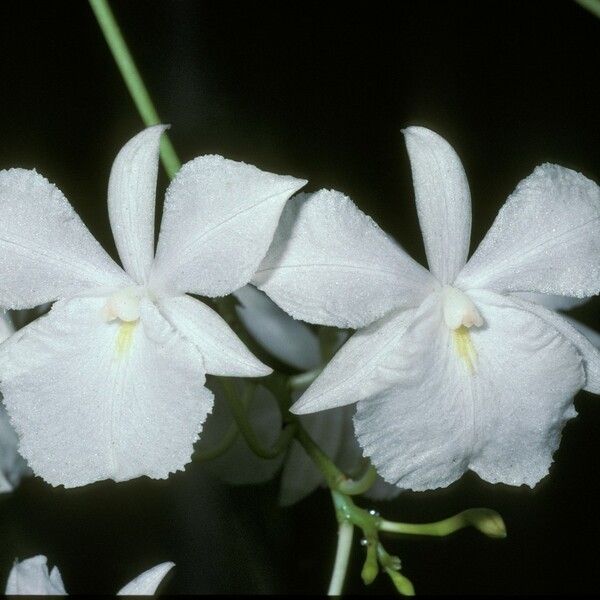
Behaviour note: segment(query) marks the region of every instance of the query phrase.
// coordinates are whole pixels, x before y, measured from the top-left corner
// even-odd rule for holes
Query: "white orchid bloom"
[[[487,481],[535,485],[548,471],[565,422],[575,415],[572,398],[580,388],[600,393],[600,352],[559,314],[534,303],[509,295],[514,292],[534,292],[583,298],[600,292],[600,188],[582,175],[560,166],[544,164],[518,185],[474,255],[467,263],[471,224],[470,192],[462,164],[451,146],[436,133],[414,126],[405,131],[430,273],[417,263],[347,198],[334,190],[299,196],[286,207],[272,245],[253,281],[290,315],[308,322],[361,329],[346,343],[291,411],[309,413],[358,402],[354,426],[359,443],[385,480],[400,487],[421,490],[447,486],[470,468]]]
[[[156,256],[154,250],[154,211],[160,137],[165,128],[159,125],[144,130],[125,145],[113,163],[108,190],[109,217],[124,271],[112,260],[91,235],[60,191],[34,171],[15,169],[0,172],[0,306],[24,308],[56,300],[50,313],[17,332],[0,349],[0,375],[5,403],[21,439],[20,451],[36,473],[52,484],[73,487],[108,478],[120,481],[143,475],[163,479],[189,462],[193,445],[213,404],[213,394],[204,387],[205,374],[251,377],[267,375],[272,370],[256,359],[212,308],[185,293],[214,297],[227,294],[246,284],[266,252],[287,198],[306,182],[263,172],[252,166],[215,156],[201,156],[184,165],[168,188]]]
[[[26,463],[18,452],[18,438],[11,424],[7,412],[0,401],[0,493],[7,493],[13,491],[20,481],[23,476],[30,473]],[[0,343],[14,333],[14,327],[11,319],[6,312],[0,312]]]
[[[6,595],[67,595],[58,567],[53,567],[51,571],[47,568],[47,556],[39,555],[20,562],[16,561],[9,574],[5,592]],[[153,595],[161,582],[175,564],[171,562],[164,562],[144,572],[122,588],[116,595]]]

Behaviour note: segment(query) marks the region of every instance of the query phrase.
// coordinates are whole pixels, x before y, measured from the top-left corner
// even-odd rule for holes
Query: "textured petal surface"
[[[468,183],[462,163],[453,148],[440,136],[432,131],[422,127],[409,127],[403,131],[411,164],[417,209],[430,271],[444,284],[452,283],[466,262],[470,243],[471,223],[471,201]]]
[[[328,364],[323,371],[302,396],[292,407],[291,411],[297,414],[309,413],[349,404],[368,398],[395,384],[395,371],[386,363],[395,361],[400,349],[400,340],[416,313],[414,308],[402,312],[393,314],[355,333],[342,347]]]
[[[159,305],[162,314],[182,336],[194,345],[202,355],[207,373],[217,375],[247,377],[256,377],[268,375],[273,371],[257,359],[253,355],[239,339],[223,319],[213,310],[204,303],[189,296],[178,296],[159,300]]]
[[[544,294],[529,292],[515,292],[509,295],[528,301],[539,304],[553,310],[569,310],[579,306],[587,302],[590,298],[575,298],[567,296],[562,296],[550,294]]]
[[[9,574],[6,587],[5,594],[10,595],[26,595],[30,596],[41,595],[67,595],[59,571],[55,566],[49,574],[46,556],[39,555],[20,562],[16,561]]]
[[[164,578],[175,565],[173,562],[165,562],[149,569],[124,586],[116,595],[153,595]]]
[[[403,361],[396,361],[397,388],[358,403],[355,428],[359,442],[380,473],[388,482],[416,491],[448,486],[470,468],[487,481],[532,486],[547,474],[565,422],[576,414],[572,402],[574,394],[586,383],[579,353],[569,341],[533,314],[520,309],[508,299],[486,292],[476,292],[471,295],[485,321],[485,327],[470,330],[472,352],[465,352],[465,339],[460,344],[447,327],[442,326],[441,306],[426,306],[415,319],[402,340]]]
[[[264,459],[257,456],[249,449],[241,434],[238,434],[235,441],[226,453],[206,462],[206,467],[221,480],[233,485],[258,484],[272,479],[280,468],[283,460],[283,455],[270,459]],[[260,385],[246,408],[249,422],[264,446],[271,447],[280,435],[282,423],[279,410],[275,399],[270,392]],[[215,407],[213,413],[207,419],[202,437],[197,446],[198,451],[209,450],[219,445],[223,438],[234,424],[234,420],[225,397],[218,384],[211,386],[215,394]],[[237,385],[238,391],[241,395],[241,386]]]
[[[583,326],[573,320],[569,320],[562,315],[547,309],[540,305],[522,300],[514,300],[518,305],[538,316],[571,342],[575,346],[582,357],[586,375],[586,382],[584,389],[596,394],[600,394],[600,351],[597,346],[593,342],[593,335],[587,334],[581,330]],[[594,333],[593,330],[588,330]]]
[[[129,277],[109,256],[92,236],[58,188],[34,171],[21,169],[12,169],[7,171],[0,171],[0,306],[11,308],[29,308],[55,299],[67,297],[90,288],[101,287],[111,288],[131,284]]]
[[[252,282],[268,294],[277,304],[296,319],[318,324],[356,328],[369,324],[394,308],[418,305],[426,294],[436,285],[434,278],[408,255],[347,197],[336,191],[322,190],[312,195],[300,194],[288,203],[270,249]]]
[[[579,173],[556,165],[546,164],[536,168],[532,174],[520,183],[500,211],[493,225],[457,279],[457,286],[462,289],[485,288],[500,292],[523,291],[576,297],[580,298],[600,293],[600,187]]]
[[[223,296],[245,285],[253,275],[268,249],[285,203],[292,194],[305,185],[306,181],[264,172],[253,166],[225,159],[219,156],[203,156],[186,163],[178,173],[167,191],[153,277],[154,284],[175,293],[186,292],[207,296]]]
[[[133,279],[140,283],[146,282],[154,256],[154,230],[155,202],[158,167],[160,137],[166,127],[161,124],[146,129],[130,140],[121,150],[114,161],[110,175],[108,193],[108,206],[111,225],[115,241],[123,266]]]
[[[302,322],[295,320],[281,309],[262,292],[250,285],[246,285],[233,293],[240,303],[236,308],[236,312],[246,329],[259,344],[278,359],[300,370],[310,370],[319,366],[321,359],[321,354],[318,337],[315,332]]]
[[[144,475],[156,478],[165,478],[189,462],[193,444],[212,405],[212,395],[204,386],[204,370],[200,354],[172,330],[148,301],[141,300],[141,322],[121,324],[117,321],[106,323],[102,317],[103,298],[83,298],[57,302],[50,313],[19,331],[0,347],[0,370],[5,404],[21,440],[20,450],[35,473],[54,485],[74,487],[109,478],[121,481]]]

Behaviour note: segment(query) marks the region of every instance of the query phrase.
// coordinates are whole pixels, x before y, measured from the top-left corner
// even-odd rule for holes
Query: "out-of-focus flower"
[[[159,142],[164,126],[146,128],[125,145],[114,162],[109,180],[108,205],[112,230],[124,269],[118,266],[99,245],[56,187],[34,171],[15,169],[0,172],[0,305],[22,309],[56,300],[49,314],[18,331],[0,349],[0,375],[5,404],[21,440],[20,450],[34,471],[51,484],[73,487],[108,478],[121,481],[144,475],[163,479],[189,462],[193,445],[212,406],[214,397],[204,385],[205,374],[251,377],[262,376],[272,372],[249,352],[216,312],[187,293],[214,297],[228,294],[246,284],[266,252],[286,200],[306,182],[263,172],[252,166],[215,156],[201,156],[184,165],[168,188],[156,254],[154,248],[154,221]]]
[[[300,195],[286,207],[272,245],[253,281],[291,316],[313,323],[360,329],[336,355],[292,409],[296,413],[310,413],[358,402],[354,423],[359,443],[385,480],[401,487],[419,490],[448,486],[470,468],[487,481],[535,485],[548,471],[565,422],[576,415],[572,397],[582,388],[600,394],[600,354],[587,338],[556,312],[514,296],[513,292],[531,292],[583,298],[600,293],[600,187],[579,173],[556,165],[542,165],[520,183],[501,210],[493,226],[467,264],[471,224],[470,192],[461,161],[446,140],[426,129],[413,126],[405,131],[419,216],[430,272],[414,261],[347,198],[334,190]]]
[[[10,595],[67,595],[58,567],[54,567],[49,572],[46,556],[39,555],[20,562],[16,561],[8,577],[5,594]],[[175,564],[171,562],[164,562],[144,572],[122,588],[116,595],[153,595],[161,582]]]
[[[18,439],[2,403],[0,401],[0,493],[4,493],[11,492],[17,486],[24,475],[30,474],[30,471],[25,461],[18,452]],[[10,316],[5,312],[0,312],[0,342],[2,342],[15,332]]]

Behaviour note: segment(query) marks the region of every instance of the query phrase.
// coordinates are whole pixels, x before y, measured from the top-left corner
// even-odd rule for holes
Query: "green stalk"
[[[348,567],[354,531],[354,525],[346,520],[339,522],[338,537],[336,555],[328,592],[328,596],[337,596],[341,595]]]
[[[591,13],[600,19],[600,0],[575,0],[579,5],[586,9]]]
[[[271,448],[265,448],[262,444],[248,420],[246,408],[254,391],[254,385],[248,383],[244,389],[244,398],[240,399],[237,393],[233,382],[227,378],[223,377],[219,381],[224,391],[238,428],[252,452],[261,458],[266,459],[271,459],[275,458],[287,449],[293,438],[296,431],[296,423],[287,424],[283,429],[279,437]]]
[[[388,521],[380,518],[378,525],[379,530],[388,532],[413,535],[440,536],[446,536],[466,527],[474,527],[486,536],[494,538],[506,538],[506,528],[502,518],[497,512],[485,508],[467,509],[451,517],[432,523],[417,524]]]
[[[121,32],[117,22],[107,0],[88,0],[107,43],[140,115],[145,125],[150,126],[158,124],[162,122],[152,101]],[[162,163],[168,175],[171,180],[180,168],[181,164],[168,137],[163,134],[160,148]]]

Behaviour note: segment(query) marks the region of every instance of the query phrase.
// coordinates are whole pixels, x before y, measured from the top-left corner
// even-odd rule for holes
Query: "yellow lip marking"
[[[470,373],[473,374],[475,371],[477,356],[474,346],[472,342],[469,329],[463,325],[453,331],[453,336],[456,350],[461,359],[464,361]]]
[[[124,321],[120,324],[116,339],[116,351],[118,356],[121,357],[128,352],[132,344],[134,331],[139,321]]]

